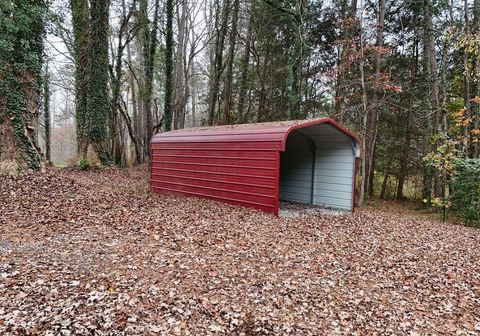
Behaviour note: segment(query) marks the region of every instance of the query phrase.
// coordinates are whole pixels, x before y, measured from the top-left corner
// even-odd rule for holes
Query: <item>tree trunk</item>
[[[197,100],[197,83],[195,75],[195,69],[196,71],[195,63],[193,62],[190,67],[189,72],[190,70],[189,76],[190,80],[189,81],[190,90],[191,94],[192,114],[192,127],[196,127],[197,125],[197,114],[196,110]]]
[[[370,166],[370,170],[369,179],[368,189],[365,191],[367,192],[369,197],[373,197],[374,196],[375,188],[374,190],[375,174],[375,170],[376,158],[375,153],[374,151],[372,162]]]
[[[141,114],[138,110],[137,87],[138,87],[134,71],[132,68],[132,54],[130,44],[129,42],[126,46],[127,52],[127,60],[129,68],[129,74],[128,76],[131,93],[133,116],[133,121],[128,115],[128,108],[125,103],[125,111],[123,111],[119,100],[118,103],[118,108],[124,120],[130,137],[134,145],[135,155],[135,165],[139,165],[143,163],[144,159],[141,139],[143,139],[142,132],[143,129],[141,121]],[[125,4],[125,0],[122,0],[122,7],[125,17],[127,12]],[[128,96],[128,89],[127,94]]]
[[[344,86],[345,78],[344,67],[346,63],[347,47],[347,43],[345,43],[346,33],[345,23],[346,17],[347,0],[342,0],[340,4],[341,37],[342,42],[340,45],[339,55],[338,55],[336,67],[335,95],[334,106],[335,113],[334,116],[339,122],[343,122],[343,118],[344,112],[343,110],[344,106],[343,102],[344,96]]]
[[[381,189],[380,195],[380,199],[385,199],[386,197],[386,192],[390,175],[391,163],[391,157],[392,159],[391,155],[389,158],[389,162],[387,165],[387,169],[385,173],[384,178]]]
[[[89,50],[90,31],[89,14],[89,7],[88,0],[71,0],[70,4],[72,15],[72,20],[74,43],[73,47],[75,64],[75,112],[77,139],[77,150],[81,160],[86,158],[89,141],[88,134],[89,117],[87,107],[89,69],[90,67],[89,63],[90,59],[88,56]]]
[[[236,46],[237,26],[238,21],[239,5],[239,0],[234,0],[233,10],[232,17],[232,25],[229,38],[229,52],[227,62],[227,72],[225,80],[224,90],[225,94],[224,103],[223,120],[223,124],[230,124],[231,120],[231,112],[233,102],[232,97],[233,67],[235,50]]]
[[[224,0],[221,17],[221,24],[217,33],[216,41],[215,46],[214,63],[214,67],[213,76],[210,80],[211,82],[209,95],[208,114],[208,121],[209,125],[213,125],[215,121],[216,106],[219,94],[220,80],[223,68],[223,54],[227,29],[228,20],[230,15],[230,0]]]
[[[110,159],[107,144],[108,137],[107,128],[108,119],[110,108],[109,83],[109,53],[108,49],[109,23],[109,0],[98,0],[92,2],[90,10],[91,25],[90,26],[90,43],[89,54],[96,56],[91,58],[90,63],[88,87],[87,109],[90,116],[89,121],[88,137],[89,143],[93,144],[93,149],[102,163],[109,163]]]
[[[430,0],[424,0],[425,35],[425,47],[424,45],[427,68],[427,73],[430,90],[430,108],[429,115],[431,112],[432,128],[432,135],[442,131],[440,121],[440,110],[439,89],[435,43],[433,32],[433,23],[431,13]],[[442,190],[442,186],[437,174],[433,173],[433,190],[434,196],[441,196]],[[437,146],[433,143],[429,151],[435,151]]]
[[[400,159],[400,165],[399,169],[398,182],[396,194],[396,199],[399,200],[403,199],[403,189],[405,180],[408,174],[408,166],[411,141],[410,120],[410,116],[413,109],[413,101],[412,101],[407,113],[406,117],[405,136],[405,141],[402,147]]]
[[[120,94],[120,90],[122,75],[122,65],[123,49],[124,47],[122,43],[122,26],[117,37],[118,42],[113,73],[111,75],[111,81],[112,99],[110,103],[111,110],[110,127],[110,132],[112,135],[112,158],[116,165],[121,166],[125,164],[122,161],[121,145],[120,136],[121,121],[118,117],[118,103]]]
[[[127,130],[132,141],[134,145],[135,151],[135,163],[138,164],[143,161],[143,151],[141,150],[140,139],[135,133],[135,132],[132,121],[128,115],[127,107],[125,103],[123,103],[123,107],[119,101],[118,105],[119,111],[123,118],[127,127]]]
[[[289,67],[291,70],[291,88],[289,98],[289,115],[290,119],[305,119],[306,115],[302,110],[302,76],[304,53],[304,37],[305,31],[304,14],[306,5],[305,0],[298,0],[296,3],[296,17],[290,17],[291,23],[297,29],[294,44],[293,64]]]
[[[45,156],[47,163],[51,164],[51,124],[50,101],[51,94],[50,89],[50,75],[49,68],[47,62],[45,69],[44,81],[43,86],[44,86],[43,97],[44,124],[45,136]]]
[[[475,129],[475,130],[479,129],[480,123],[480,104],[477,103],[478,99],[472,99],[480,96],[480,60],[477,52],[475,54],[473,61],[474,76],[471,87],[472,106],[471,107],[472,111],[471,115],[473,120],[473,124],[471,128]],[[480,0],[474,0],[473,21],[473,36],[478,37],[480,33]],[[471,158],[479,158],[479,153],[480,149],[478,141],[472,141],[471,150]]]
[[[111,118],[110,125],[112,137],[112,155],[115,163],[119,166],[125,167],[128,161],[125,154],[124,137],[124,126],[119,114],[121,91],[123,72],[123,62],[124,50],[129,44],[132,38],[129,33],[128,29],[130,18],[133,13],[134,8],[131,8],[127,14],[125,3],[125,0],[122,0],[122,22],[121,20],[117,36],[117,47],[114,64],[112,65],[113,69],[111,72],[111,83],[112,99],[110,104],[111,108]],[[129,60],[132,58],[128,55]]]
[[[364,153],[365,177],[361,180],[365,185],[363,188],[368,195],[373,188],[371,184],[372,179],[370,177],[373,173],[373,161],[375,149],[378,130],[379,114],[380,105],[379,89],[381,85],[380,78],[382,68],[381,65],[381,50],[384,44],[384,37],[385,5],[385,0],[379,0],[376,40],[375,72],[372,102],[365,116],[365,155]]]
[[[270,53],[270,49],[271,48],[267,47],[266,54],[263,58],[262,66],[259,61],[258,66],[261,70],[261,72],[259,68],[259,75],[260,87],[258,95],[259,96],[258,101],[258,106],[256,122],[260,122],[264,121],[267,109],[267,80],[266,76],[268,67],[268,61]]]
[[[361,177],[362,177],[360,190],[359,201],[359,206],[363,205],[366,193],[368,192],[368,187],[370,172],[368,165],[372,156],[373,158],[373,153],[370,153],[371,149],[369,146],[367,149],[368,137],[368,131],[369,111],[368,106],[366,86],[365,69],[364,41],[363,22],[363,12],[360,18],[360,61],[359,68],[360,72],[361,94],[362,107],[363,119],[363,125],[364,135],[363,139],[364,157],[362,161]]]
[[[173,13],[174,11],[173,0],[166,0],[166,29],[165,27],[166,35],[165,65],[165,86],[164,109],[164,115],[165,131],[170,131],[172,126],[173,109],[172,108],[172,98],[173,84],[172,82],[173,72]]]
[[[433,126],[435,132],[440,131],[439,112],[440,103],[439,94],[439,85],[438,80],[437,65],[434,34],[433,27],[433,20],[431,14],[430,4],[430,0],[424,0],[424,11],[426,27],[426,32],[425,30],[426,38],[426,53],[428,65],[427,69],[430,83],[432,116]]]
[[[406,115],[405,115],[403,124],[405,125],[405,140],[402,147],[400,158],[400,167],[398,177],[398,182],[396,195],[396,199],[399,200],[403,199],[403,187],[405,183],[405,180],[408,175],[408,166],[412,136],[411,123],[412,125],[411,117],[414,112],[415,97],[409,95],[409,104]],[[411,78],[410,83],[410,87],[416,87],[417,83],[419,62],[419,41],[415,33],[412,46],[412,61],[410,67],[410,74]]]
[[[350,68],[349,59],[352,53],[352,45],[355,34],[356,25],[353,25],[351,20],[357,18],[357,0],[352,0],[349,7],[347,0],[341,0],[340,5],[341,35],[340,51],[339,52],[336,68],[335,95],[334,108],[334,116],[338,121],[343,122],[347,100],[346,94],[347,96],[346,84],[347,78]]]
[[[149,157],[150,151],[150,141],[153,135],[153,124],[152,105],[153,83],[153,74],[157,43],[158,18],[159,14],[159,0],[155,0],[154,18],[151,29],[148,24],[148,18],[145,19],[144,34],[145,43],[143,51],[144,52],[145,72],[144,110],[146,117],[146,126],[145,151],[145,155]],[[147,15],[145,12],[143,15]]]
[[[30,169],[38,170],[44,167],[39,148],[36,141],[36,132],[35,125],[38,125],[40,98],[39,91],[43,52],[43,38],[45,30],[45,20],[47,8],[46,3],[40,0],[25,2],[16,1],[14,6],[2,6],[2,34],[0,38],[0,79],[0,173],[15,174],[17,170]],[[7,167],[6,171],[2,170]]]
[[[179,129],[183,127],[185,117],[187,100],[186,93],[186,78],[187,80],[185,65],[187,56],[186,51],[187,38],[186,37],[188,27],[187,26],[187,22],[188,2],[184,0],[182,2],[181,17],[178,18],[178,40],[175,58],[174,77],[174,83],[175,81],[173,96],[174,94],[174,129]],[[180,12],[179,8],[176,12]]]
[[[254,19],[253,12],[255,4],[256,2],[252,1],[250,12],[250,16],[248,26],[248,30],[245,42],[245,47],[243,55],[242,64],[242,70],[240,87],[238,99],[238,119],[240,123],[244,123],[244,109],[248,86],[249,78],[250,49],[253,38]]]
[[[408,167],[410,152],[412,133],[410,128],[411,122],[411,114],[413,113],[414,103],[414,99],[410,98],[410,104],[407,111],[408,111],[405,117],[405,140],[402,146],[400,158],[400,164],[398,178],[398,182],[396,194],[396,199],[399,200],[403,199],[403,192],[404,184],[405,180],[408,175]],[[416,80],[416,69],[412,69],[412,88],[415,84]],[[416,63],[415,59],[413,62]]]
[[[469,57],[469,53],[466,47],[463,53],[463,72],[464,112],[462,120],[462,129],[461,133],[463,138],[462,145],[462,151],[467,157],[468,155],[471,141],[468,122],[472,115],[471,110],[471,105],[470,101],[471,97],[470,86],[471,79],[470,76]],[[468,0],[464,0],[464,34],[465,38],[470,38],[470,27],[468,5]]]

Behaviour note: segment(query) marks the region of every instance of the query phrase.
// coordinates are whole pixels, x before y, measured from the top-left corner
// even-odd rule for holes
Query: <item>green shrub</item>
[[[476,159],[466,159],[464,160],[457,160],[455,163],[455,171],[452,178],[452,189],[451,196],[452,206],[467,223],[471,224],[480,225],[480,160]]]
[[[90,163],[87,159],[83,158],[72,166],[74,167],[72,168],[77,169],[83,171],[85,171],[91,169],[92,167],[91,163]]]

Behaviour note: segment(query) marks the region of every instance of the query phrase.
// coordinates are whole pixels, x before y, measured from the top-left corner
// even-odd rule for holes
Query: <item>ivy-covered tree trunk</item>
[[[43,166],[41,155],[35,136],[36,132],[35,125],[38,125],[41,69],[42,69],[43,43],[45,25],[46,3],[42,0],[5,0],[0,2],[0,138],[0,164],[7,162],[15,169],[24,169],[29,168],[37,170]]]
[[[88,0],[70,0],[72,19],[74,42],[75,78],[75,92],[78,153],[81,160],[87,159],[87,155],[90,150],[94,160],[96,155],[102,163],[110,162],[108,143],[109,136],[107,128],[110,114],[109,75],[109,56],[108,52],[109,20],[109,0],[101,0],[91,1],[90,6]]]
[[[88,135],[89,141],[92,145],[101,162],[106,163],[110,161],[107,145],[108,135],[107,129],[108,117],[110,109],[110,102],[108,82],[109,82],[109,60],[108,49],[109,19],[109,0],[97,0],[92,2],[90,11],[91,15],[90,55],[96,55],[91,57],[89,79],[87,106],[88,113],[90,114],[90,125]]]
[[[88,55],[89,47],[89,9],[88,0],[71,0],[70,4],[72,15],[73,36],[74,38],[73,48],[75,65],[75,110],[77,138],[77,150],[81,160],[85,158],[87,154],[88,142],[88,124],[89,117],[87,107],[87,92],[89,64],[89,59]]]

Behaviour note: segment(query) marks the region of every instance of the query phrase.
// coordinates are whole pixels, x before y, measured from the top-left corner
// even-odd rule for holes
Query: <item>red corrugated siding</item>
[[[244,141],[231,144],[220,138],[213,146],[211,142],[202,143],[182,142],[185,138],[181,137],[179,142],[172,141],[170,137],[166,143],[152,143],[152,154],[151,167],[152,171],[151,184],[153,191],[178,193],[200,196],[256,208],[268,212],[277,213],[277,206],[276,179],[278,167],[277,156],[280,143],[269,141],[259,141],[254,144]],[[263,150],[258,150],[259,143]]]
[[[264,127],[258,124],[252,127],[217,129],[175,131],[156,135],[151,144],[151,191],[183,194],[203,197],[234,204],[238,204],[278,214],[279,194],[280,152],[285,150],[285,144],[288,133],[295,129],[328,122],[351,136],[353,135],[328,118],[318,120],[302,122],[295,124],[273,126],[269,124]]]

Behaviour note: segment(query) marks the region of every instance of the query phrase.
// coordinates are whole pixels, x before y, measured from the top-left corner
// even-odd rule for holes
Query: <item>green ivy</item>
[[[480,159],[466,159],[464,160],[457,160],[455,166],[455,172],[452,179],[452,189],[451,200],[454,208],[466,222],[471,224],[480,225]]]
[[[41,159],[33,141],[26,133],[31,119],[31,113],[27,105],[29,97],[39,97],[40,87],[40,81],[43,57],[43,42],[45,27],[45,19],[47,7],[44,0],[29,1],[25,0],[5,0],[0,2],[0,95],[4,101],[3,109],[0,113],[0,123],[4,123],[6,118],[11,119],[17,147],[22,151],[22,160],[27,164],[29,168],[36,169],[40,168]]]

